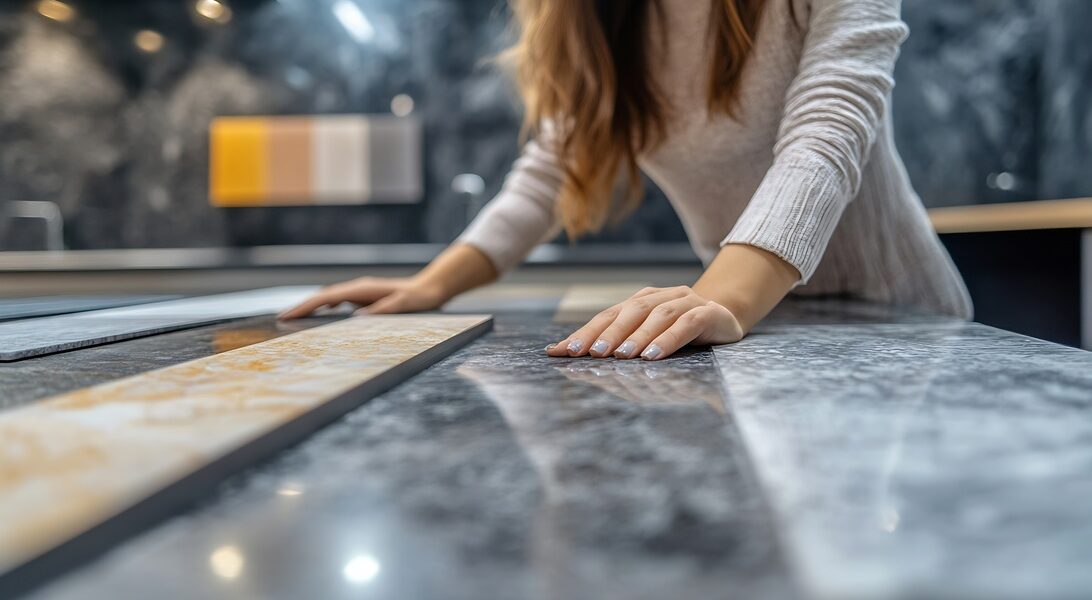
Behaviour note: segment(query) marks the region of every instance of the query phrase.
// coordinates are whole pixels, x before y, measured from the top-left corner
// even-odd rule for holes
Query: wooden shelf
[[[1092,228],[1092,197],[1077,199],[1054,200],[938,208],[929,210],[929,215],[938,234],[950,233],[1058,229],[1081,229]]]

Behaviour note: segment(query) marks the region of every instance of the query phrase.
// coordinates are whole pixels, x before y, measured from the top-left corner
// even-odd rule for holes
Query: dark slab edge
[[[299,443],[321,428],[440,361],[491,330],[494,318],[489,317],[480,323],[446,340],[281,426],[271,430],[218,458],[62,544],[0,575],[0,598],[10,598],[28,593],[62,574],[94,559],[121,543],[201,500],[221,482],[230,476]]]
[[[267,316],[265,315],[245,315],[247,316],[216,317],[166,325],[158,325],[111,335],[104,335],[66,342],[31,347],[9,351],[0,351],[0,363],[10,363],[48,355],[78,350],[179,331],[243,320],[255,316]]]

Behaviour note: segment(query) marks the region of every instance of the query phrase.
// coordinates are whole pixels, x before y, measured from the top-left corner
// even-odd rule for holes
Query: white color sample
[[[315,119],[313,133],[313,189],[315,200],[322,204],[363,204],[369,198],[371,186],[370,178],[368,142],[369,120],[363,116],[339,115],[335,116],[325,116]]]

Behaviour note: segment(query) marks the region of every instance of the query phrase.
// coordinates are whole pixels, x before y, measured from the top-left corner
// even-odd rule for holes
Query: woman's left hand
[[[639,356],[646,360],[657,360],[667,357],[688,344],[706,345],[738,342],[745,334],[738,318],[723,305],[701,296],[687,286],[671,288],[645,288],[627,300],[600,313],[584,326],[557,344],[547,348],[547,354],[553,357],[590,355],[599,358],[614,356],[618,358],[634,358]]]

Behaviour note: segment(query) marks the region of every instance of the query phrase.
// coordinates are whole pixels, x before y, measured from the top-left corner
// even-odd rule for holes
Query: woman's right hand
[[[327,307],[332,308],[344,303],[350,303],[362,307],[369,314],[385,314],[426,311],[438,308],[448,299],[439,286],[430,284],[417,278],[386,278],[363,277],[332,285],[324,288],[298,305],[280,314],[278,318],[284,320],[306,317],[321,308]]]

